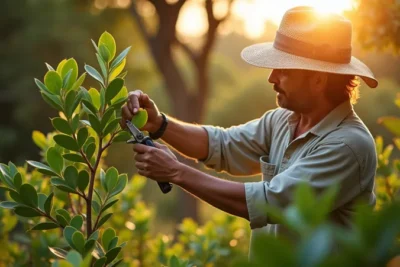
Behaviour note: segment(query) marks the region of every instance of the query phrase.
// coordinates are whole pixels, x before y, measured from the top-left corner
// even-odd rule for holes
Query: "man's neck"
[[[294,138],[296,138],[302,134],[308,131],[317,124],[324,118],[334,109],[341,104],[334,105],[326,103],[324,105],[320,105],[313,108],[310,112],[296,113],[299,118],[299,121],[295,131]]]

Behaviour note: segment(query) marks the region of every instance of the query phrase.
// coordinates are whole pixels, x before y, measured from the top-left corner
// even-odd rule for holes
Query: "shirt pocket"
[[[275,164],[269,163],[269,156],[261,156],[259,160],[260,160],[260,165],[262,176],[262,180],[265,181],[269,181],[274,177],[276,166]]]

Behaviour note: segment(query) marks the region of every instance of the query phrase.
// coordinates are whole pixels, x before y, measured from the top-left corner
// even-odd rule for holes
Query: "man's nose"
[[[278,78],[279,70],[273,69],[270,74],[268,79],[269,83],[276,84],[278,84],[279,80]]]

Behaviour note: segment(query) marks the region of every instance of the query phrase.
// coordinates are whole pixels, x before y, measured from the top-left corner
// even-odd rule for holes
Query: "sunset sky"
[[[331,12],[340,13],[345,10],[351,9],[354,4],[354,0],[336,0],[332,1],[314,0],[281,0],[277,1],[263,0],[236,0],[233,9],[233,15],[242,19],[245,24],[245,34],[251,38],[257,38],[263,33],[266,20],[271,20],[277,24],[278,24],[283,15],[286,10],[292,7],[302,5],[314,6],[322,12]],[[205,32],[207,28],[206,19],[206,14],[204,8],[198,8],[204,5],[204,0],[195,0],[185,4],[178,22],[178,31],[182,34],[190,36],[199,36]],[[216,12],[220,12],[222,16],[226,9],[224,5],[225,1],[220,1],[220,4],[216,6]]]

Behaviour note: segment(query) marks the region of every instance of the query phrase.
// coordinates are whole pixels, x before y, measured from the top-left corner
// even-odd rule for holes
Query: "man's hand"
[[[140,144],[134,144],[133,150],[137,153],[134,158],[135,160],[135,165],[137,168],[140,175],[147,177],[154,180],[158,182],[170,182],[175,183],[176,180],[179,179],[182,164],[178,161],[175,155],[169,150],[167,146],[154,142],[155,147],[152,147]]]
[[[146,130],[144,131],[154,132],[158,130],[162,123],[162,118],[160,113],[156,105],[152,99],[148,95],[144,93],[140,90],[136,90],[129,93],[127,102],[122,108],[122,118],[120,124],[122,128],[126,128],[125,120],[131,120],[134,115],[138,112],[139,108],[146,109],[148,116],[148,120],[144,127],[139,130]]]

